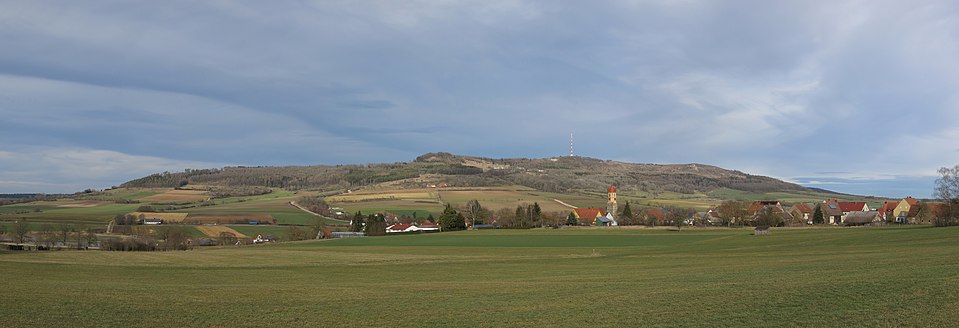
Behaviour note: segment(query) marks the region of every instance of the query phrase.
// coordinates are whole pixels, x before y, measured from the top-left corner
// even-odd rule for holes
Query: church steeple
[[[607,208],[607,212],[611,214],[611,216],[615,217],[618,211],[617,194],[617,190],[615,186],[610,185],[607,190],[608,195]]]

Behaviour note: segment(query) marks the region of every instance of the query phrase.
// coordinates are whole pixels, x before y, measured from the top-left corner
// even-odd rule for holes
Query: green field
[[[161,208],[167,205],[156,205],[150,202],[135,204],[118,204],[111,201],[62,199],[57,201],[39,202],[23,204],[0,206],[0,220],[13,221],[20,218],[25,218],[35,223],[58,223],[62,222],[96,224],[105,224],[119,214],[127,214],[135,211],[139,206],[152,204]],[[316,217],[289,204],[304,194],[278,189],[271,193],[263,195],[217,199],[211,201],[216,205],[177,209],[170,212],[222,215],[249,214],[271,214],[278,224],[311,225]],[[151,188],[153,189],[117,189],[108,191],[93,198],[114,199],[129,199],[140,198],[158,194],[172,189]],[[65,207],[75,203],[89,203],[89,207]],[[345,224],[341,220],[327,220],[327,224]]]
[[[382,326],[427,327],[592,326],[955,326],[959,315],[959,228],[914,227],[774,229],[769,236],[756,237],[747,229],[689,229],[681,231],[629,229],[492,230],[293,243],[240,247],[216,247],[183,252],[124,253],[93,252],[0,253],[1,286],[8,305],[0,308],[6,326]]]

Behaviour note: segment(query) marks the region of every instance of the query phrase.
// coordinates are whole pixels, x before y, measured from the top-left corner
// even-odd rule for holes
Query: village
[[[827,199],[817,203],[803,202],[789,204],[778,200],[739,201],[729,200],[703,211],[675,207],[647,208],[634,212],[628,203],[621,209],[617,198],[618,189],[610,185],[607,190],[607,205],[606,209],[594,207],[572,208],[568,213],[561,213],[562,221],[539,218],[539,224],[534,224],[530,227],[574,228],[579,227],[674,226],[680,228],[685,226],[706,227],[762,227],[773,227],[838,226],[876,226],[890,224],[931,224],[943,211],[945,204],[921,201],[910,196],[897,201],[885,201],[877,208],[870,208],[867,202],[842,201],[834,199]],[[426,220],[415,220],[390,213],[382,213],[389,224],[386,228],[385,233],[415,233],[444,231],[436,223]],[[478,221],[464,219],[463,229],[487,229],[509,227],[499,224],[497,215],[490,215]]]

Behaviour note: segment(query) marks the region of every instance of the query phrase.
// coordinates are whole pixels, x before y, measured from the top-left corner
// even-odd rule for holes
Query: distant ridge
[[[668,192],[686,194],[726,189],[757,193],[782,191],[787,192],[801,191],[835,193],[827,190],[806,187],[765,176],[754,175],[704,164],[650,164],[628,163],[576,156],[567,156],[535,159],[525,158],[509,158],[497,159],[482,157],[457,155],[445,152],[425,153],[409,162],[322,166],[287,166],[227,167],[219,169],[190,170],[174,173],[160,173],[123,183],[121,187],[176,187],[194,184],[228,186],[259,186],[292,189],[330,190],[382,186],[394,188],[418,188],[430,183],[444,182],[457,187],[477,187],[519,185],[549,192],[566,192],[576,190],[602,190],[609,185],[616,185],[619,189],[650,192]]]

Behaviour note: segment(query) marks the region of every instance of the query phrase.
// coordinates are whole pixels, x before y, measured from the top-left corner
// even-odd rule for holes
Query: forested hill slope
[[[292,189],[334,190],[379,185],[402,188],[422,187],[427,184],[444,182],[455,187],[473,187],[511,185],[521,185],[545,191],[560,192],[575,190],[602,190],[609,185],[615,185],[623,190],[688,193],[709,191],[724,188],[752,192],[795,191],[809,191],[805,187],[764,176],[759,176],[702,164],[683,164],[671,165],[626,163],[583,157],[561,157],[537,159],[516,158],[512,159],[496,159],[439,153],[429,153],[418,157],[412,162],[386,163],[358,165],[257,167],[228,167],[220,169],[191,170],[175,173],[159,173],[124,183],[121,187],[176,187],[192,184],[228,186],[259,186]]]

